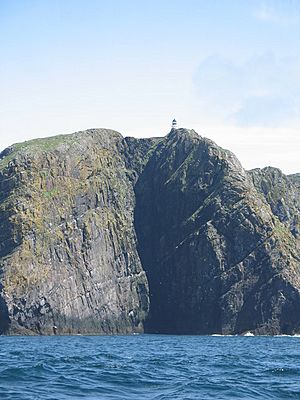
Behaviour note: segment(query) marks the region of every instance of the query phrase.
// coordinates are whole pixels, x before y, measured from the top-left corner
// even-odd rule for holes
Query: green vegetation
[[[46,151],[52,151],[62,144],[67,144],[71,145],[77,141],[76,135],[72,134],[73,135],[59,135],[47,138],[35,139],[19,143],[13,144],[11,147],[12,151],[6,156],[0,160],[0,170],[6,167],[10,161],[14,159],[18,153],[24,153],[28,152],[34,154],[37,152]]]
[[[45,191],[43,192],[43,196],[47,198],[51,198],[54,197],[59,194],[59,190],[56,188],[55,188],[50,191]]]

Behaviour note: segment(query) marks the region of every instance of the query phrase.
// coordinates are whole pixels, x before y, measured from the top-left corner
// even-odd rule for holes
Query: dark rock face
[[[256,169],[249,171],[255,186],[264,197],[271,207],[273,214],[277,216],[281,222],[285,225],[295,238],[300,239],[300,187],[297,186],[297,179],[293,178],[298,174],[289,177],[283,174],[278,168],[267,167],[263,169]]]
[[[5,301],[1,295],[0,296],[0,335],[4,333],[6,333],[9,328],[9,319],[8,310]],[[3,287],[1,283],[0,286],[0,294],[3,294],[2,293],[2,291]]]
[[[1,193],[1,277],[5,302],[10,319],[10,332],[15,333],[28,331],[45,334],[60,333],[122,333],[143,331],[143,323],[148,311],[148,284],[136,248],[136,237],[133,225],[134,197],[133,187],[117,147],[124,140],[117,132],[101,130],[90,131],[48,141],[33,141],[22,147],[1,171],[0,181]]]
[[[240,333],[250,330],[260,333],[290,332],[299,329],[299,253],[295,240],[288,230],[275,218],[268,205],[256,190],[250,178],[232,154],[219,148],[211,141],[201,138],[192,131],[176,130],[158,145],[138,181],[135,189],[137,202],[135,214],[136,228],[139,240],[139,252],[149,280],[151,299],[150,317],[146,328],[151,332],[176,333]]]
[[[300,300],[299,189],[297,176],[287,177],[278,170],[270,168],[246,172],[232,153],[199,136],[193,130],[173,129],[167,137],[150,139],[125,138],[111,130],[91,130],[71,135],[33,141],[11,147],[0,156],[0,283],[0,333],[116,333],[147,332],[199,334],[220,333],[226,334],[252,331],[258,334],[300,333]]]
[[[300,173],[298,173],[294,174],[288,175],[288,177],[299,190],[300,188]]]

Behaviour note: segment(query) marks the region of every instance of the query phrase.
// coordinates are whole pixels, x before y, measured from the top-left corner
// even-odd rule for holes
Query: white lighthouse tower
[[[176,129],[177,127],[177,122],[175,118],[174,118],[172,122],[172,129]]]

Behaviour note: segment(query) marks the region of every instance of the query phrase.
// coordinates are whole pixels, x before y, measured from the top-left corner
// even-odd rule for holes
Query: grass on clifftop
[[[76,141],[76,137],[72,134],[63,134],[65,135],[60,135],[44,138],[34,139],[14,144],[9,148],[11,151],[7,153],[4,157],[0,159],[0,170],[7,166],[10,161],[15,158],[18,153],[24,153],[29,152],[34,154],[34,153],[42,151],[48,151],[55,150],[59,145],[64,144],[71,144]]]

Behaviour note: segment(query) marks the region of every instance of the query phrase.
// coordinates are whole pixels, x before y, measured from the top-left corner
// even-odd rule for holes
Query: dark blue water
[[[214,399],[300,399],[300,337],[231,337],[142,335],[140,336],[113,336],[33,337],[0,337],[0,400],[15,399],[25,400],[41,399],[45,400],[92,399]]]

